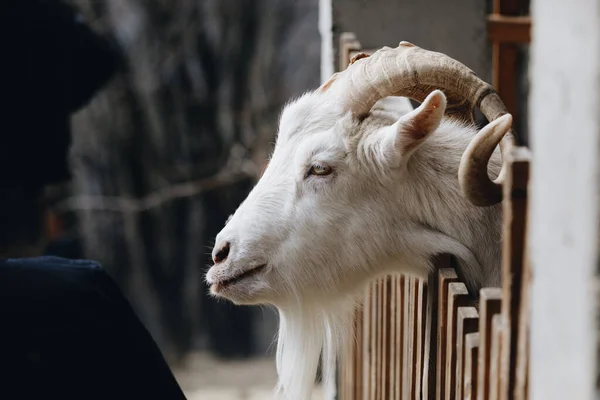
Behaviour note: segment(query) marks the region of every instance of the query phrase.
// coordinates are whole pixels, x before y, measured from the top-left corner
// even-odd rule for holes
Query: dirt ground
[[[240,361],[223,361],[204,353],[196,353],[189,356],[182,365],[173,368],[174,373],[188,400],[274,400],[273,391],[277,379],[274,359],[269,357]],[[323,400],[323,395],[320,388],[316,388],[313,398],[315,400]]]

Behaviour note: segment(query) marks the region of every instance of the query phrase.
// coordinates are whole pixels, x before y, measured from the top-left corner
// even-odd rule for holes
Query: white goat
[[[498,176],[501,165],[500,154],[494,151],[497,145],[512,145],[511,118],[492,88],[478,78],[465,66],[440,53],[430,52],[403,41],[397,49],[383,48],[373,55],[357,57],[351,65],[317,90],[307,94],[286,106],[281,117],[277,142],[269,164],[259,182],[218,235],[213,255],[215,264],[206,275],[212,293],[240,304],[268,303],[277,306],[280,312],[277,364],[280,392],[287,400],[309,399],[322,348],[326,367],[334,365],[336,355],[351,332],[349,323],[357,294],[374,277],[394,271],[426,278],[432,270],[432,258],[439,253],[454,254],[459,261],[462,275],[472,289],[499,284],[501,213],[499,183],[490,181],[487,171]],[[388,96],[411,97],[423,103],[407,114],[377,101]],[[491,122],[479,134],[472,122],[472,105],[478,105]],[[325,375],[326,381],[334,378],[331,368]]]

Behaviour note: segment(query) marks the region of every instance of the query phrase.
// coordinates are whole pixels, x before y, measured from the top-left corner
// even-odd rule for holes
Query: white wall
[[[598,0],[534,0],[532,6],[533,26],[531,56],[530,129],[533,158],[531,182],[530,247],[533,271],[530,382],[530,400],[596,399],[597,349],[596,317],[598,245],[598,170],[600,127],[599,91],[600,87],[600,9]]]
[[[323,83],[327,81],[335,71],[334,62],[333,31],[332,33],[332,0],[319,0],[319,30],[321,37],[321,82]]]

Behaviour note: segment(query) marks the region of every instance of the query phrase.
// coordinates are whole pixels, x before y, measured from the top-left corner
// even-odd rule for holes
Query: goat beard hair
[[[341,354],[349,349],[348,345],[353,342],[354,337],[347,335],[351,330],[356,305],[354,300],[347,300],[316,305],[296,305],[292,307],[279,308],[280,319],[278,337],[276,363],[278,376],[277,393],[279,398],[286,400],[306,400],[311,398],[311,394],[314,387],[319,362],[321,354],[323,359],[322,381],[326,399],[335,398],[336,362]]]

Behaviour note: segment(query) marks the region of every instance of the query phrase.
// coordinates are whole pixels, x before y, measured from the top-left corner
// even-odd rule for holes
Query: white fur
[[[450,252],[460,261],[460,272],[472,290],[499,283],[501,209],[499,205],[486,208],[475,207],[462,197],[458,184],[457,171],[462,153],[477,131],[475,127],[442,117],[445,107],[445,97],[439,92],[432,93],[419,108],[407,114],[392,102],[378,102],[366,119],[359,121],[343,111],[333,97],[326,93],[313,92],[307,94],[288,105],[283,111],[276,145],[269,164],[260,181],[217,236],[215,253],[225,241],[232,243],[228,258],[209,269],[207,280],[210,284],[232,277],[257,265],[268,264],[264,270],[224,289],[212,288],[213,293],[239,304],[271,303],[279,308],[281,317],[277,357],[280,393],[286,400],[307,400],[310,396],[320,352],[324,346],[325,364],[331,366],[350,332],[354,298],[369,280],[393,270],[425,278],[432,269],[431,258],[437,254]],[[335,173],[328,176],[307,176],[306,171],[315,163],[331,165]],[[497,151],[490,162],[490,175],[497,175],[502,165]],[[334,379],[331,373],[325,379]]]

